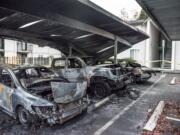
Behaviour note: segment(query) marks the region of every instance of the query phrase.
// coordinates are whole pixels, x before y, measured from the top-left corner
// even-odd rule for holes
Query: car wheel
[[[28,111],[24,108],[23,107],[19,107],[17,113],[18,119],[21,124],[25,126],[30,126],[31,122],[30,115]]]
[[[111,93],[111,89],[109,85],[105,82],[99,82],[91,84],[92,85],[91,90],[92,92],[93,90],[93,94],[96,98],[100,98],[101,99],[110,95]]]

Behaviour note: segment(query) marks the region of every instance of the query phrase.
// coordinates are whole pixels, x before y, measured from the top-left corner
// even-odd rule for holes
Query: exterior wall
[[[27,44],[31,46],[32,46],[30,50],[30,53],[28,53],[28,57],[36,57],[34,58],[41,57],[54,57],[52,58],[60,57],[61,56],[61,52],[55,49],[48,47],[39,47],[38,45],[32,44]]]
[[[159,54],[159,49],[160,37],[160,33],[153,24],[150,20],[145,23],[137,26],[136,27],[148,34],[150,37],[150,38],[137,44],[136,44],[131,48],[123,52],[118,55],[118,59],[129,58],[131,57],[131,50],[136,49],[134,50],[139,50],[138,58],[137,56],[135,59],[135,60],[141,64],[146,66],[149,67],[155,67],[159,66],[158,63],[154,63],[152,62],[160,59]]]
[[[172,46],[172,64],[171,69],[174,70],[180,70],[180,52],[179,54],[180,46],[180,41],[173,41]]]
[[[131,50],[136,49],[134,50],[139,50],[139,54],[137,58],[135,60],[139,63],[143,65],[147,64],[145,62],[145,55],[146,45],[146,41],[143,41],[135,45],[131,48],[119,54],[118,55],[118,59],[130,58],[131,57],[130,52],[131,54]]]
[[[141,42],[137,44],[136,44],[131,48],[119,54],[118,55],[118,59],[129,58],[131,57],[131,50],[139,50],[139,54],[138,55],[135,59],[137,62],[143,65],[147,64],[145,63],[146,59],[145,57],[146,51],[146,40]],[[147,28],[147,24],[145,23],[142,25],[140,25],[136,26],[136,27],[145,32],[146,32]]]
[[[30,45],[31,47],[30,51],[28,48],[29,53],[28,51],[27,56],[28,57],[59,57],[61,56],[61,52],[55,49],[48,47],[39,47],[39,46],[34,44],[29,44],[28,42],[27,46],[29,46]],[[7,57],[17,57],[17,41],[8,39],[5,39],[4,42],[4,56]]]
[[[150,37],[150,38],[146,40],[146,66],[149,67],[156,67],[160,66],[157,64],[159,63],[153,62],[158,60],[160,59],[159,54],[160,38],[160,34],[159,30],[155,27],[151,21],[148,21],[147,24],[147,33]]]
[[[17,41],[6,39],[4,41],[4,56],[7,57],[17,57]]]

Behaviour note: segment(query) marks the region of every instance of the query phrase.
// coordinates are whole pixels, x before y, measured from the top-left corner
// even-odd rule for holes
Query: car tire
[[[97,98],[101,99],[110,95],[111,93],[111,89],[108,83],[104,82],[98,82],[91,84],[91,91],[92,91],[94,96]]]
[[[22,125],[27,127],[30,126],[32,121],[29,113],[25,108],[21,107],[19,107],[17,111],[17,116],[19,121]]]

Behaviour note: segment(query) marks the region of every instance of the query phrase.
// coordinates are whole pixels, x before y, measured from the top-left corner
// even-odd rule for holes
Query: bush
[[[131,58],[126,58],[122,59],[118,59],[118,63],[120,63],[124,61],[126,61],[128,63],[137,63],[137,61]]]

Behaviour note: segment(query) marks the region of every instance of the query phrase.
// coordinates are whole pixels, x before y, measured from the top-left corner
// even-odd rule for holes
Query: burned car
[[[118,64],[113,64],[113,61],[111,60],[102,61],[97,64],[103,64],[101,63],[105,64],[106,63],[114,65],[114,68],[119,69],[119,72],[121,72],[121,74],[125,74],[129,76],[129,78],[131,81],[131,83],[142,83],[146,82],[151,78],[153,74],[156,75],[156,72],[155,72],[151,69],[147,67],[140,65],[142,64],[137,63],[133,60],[129,59],[120,59],[119,61],[118,59]]]
[[[4,112],[15,118],[19,120],[21,124],[25,125],[29,125],[36,121],[36,120],[41,121],[45,121],[49,124],[55,124],[62,123],[80,114],[87,109],[86,90],[87,86],[87,82],[70,82],[66,79],[57,75],[57,74],[47,68],[39,66],[19,67],[14,69],[7,66],[1,65],[0,68],[0,106]]]
[[[90,66],[86,65],[86,63],[81,59],[77,57],[67,57],[65,58],[58,58],[53,60],[52,64],[52,68],[57,71],[57,73],[61,76],[63,76],[69,80],[73,81],[78,80],[87,80],[88,84],[88,94],[92,95],[98,98],[102,98],[108,96],[113,92],[121,91],[125,90],[125,88],[129,82],[127,75],[123,75],[119,72],[120,73],[116,73],[120,70],[114,69],[110,66],[112,65],[106,65]]]
[[[127,86],[130,82],[128,76],[126,75],[121,74],[117,68],[113,68],[111,67],[115,65],[97,65],[99,66],[94,66],[96,67],[92,72],[91,78],[90,79],[90,83],[89,92],[97,97],[102,98],[100,97],[105,97],[109,95],[114,92],[123,92],[125,91]]]
[[[146,82],[151,78],[153,74],[156,75],[156,72],[155,72],[151,69],[147,67],[141,65],[141,64],[134,62],[129,62],[126,60],[120,60],[119,63],[122,68],[123,72],[126,73],[130,73],[129,76],[130,77],[132,82],[137,83],[142,83]]]

